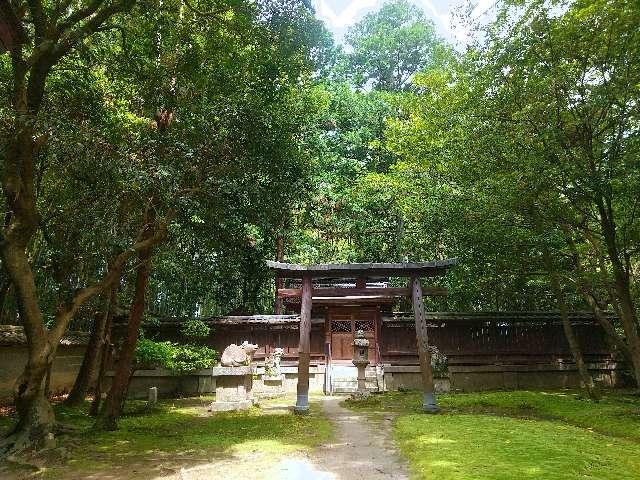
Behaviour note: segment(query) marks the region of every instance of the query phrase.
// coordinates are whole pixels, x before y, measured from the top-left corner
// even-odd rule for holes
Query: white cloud
[[[314,0],[317,16],[326,22],[335,35],[337,40],[341,41],[342,35],[347,28],[357,22],[363,15],[380,7],[384,0]],[[462,23],[456,15],[456,10],[462,5],[466,4],[468,0],[410,0],[422,8],[434,21],[440,34],[450,41],[465,45],[469,42],[471,33],[466,25]],[[471,0],[475,5],[471,14],[473,20],[484,16],[489,9],[495,4],[495,0]],[[340,6],[335,8],[336,4]]]
[[[355,23],[363,11],[369,11],[379,3],[379,0],[353,0],[343,9],[337,13],[327,0],[316,0],[315,5],[317,16],[328,23],[332,28],[341,29],[345,28]]]

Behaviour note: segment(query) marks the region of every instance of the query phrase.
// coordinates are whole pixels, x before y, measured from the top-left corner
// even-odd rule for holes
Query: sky
[[[313,0],[317,16],[326,22],[327,26],[334,34],[336,41],[341,42],[346,31],[350,26],[357,22],[367,13],[378,10],[385,0]],[[467,0],[410,0],[417,6],[423,9],[434,22],[439,34],[450,42],[459,46],[467,43],[469,39],[468,30],[455,19],[456,10],[466,5]],[[471,0],[474,6],[472,16],[479,16],[483,14],[494,4],[494,0]]]

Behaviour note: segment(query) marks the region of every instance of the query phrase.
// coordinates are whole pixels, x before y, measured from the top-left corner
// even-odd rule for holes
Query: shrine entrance
[[[329,308],[326,320],[328,333],[328,341],[331,345],[331,360],[351,362],[353,355],[353,341],[358,330],[362,330],[369,341],[369,358],[372,365],[377,364],[379,359],[378,354],[378,336],[380,312],[376,309],[364,309],[357,307]]]
[[[375,314],[374,306],[386,302],[393,303],[395,297],[409,297],[412,301],[415,319],[416,336],[423,387],[423,410],[434,413],[438,408],[435,400],[433,379],[423,299],[423,295],[447,295],[446,289],[438,287],[423,288],[421,278],[442,276],[457,262],[456,258],[430,262],[423,262],[301,265],[267,261],[267,265],[274,270],[278,279],[300,279],[300,288],[277,288],[276,294],[278,298],[300,298],[300,309],[297,400],[293,411],[300,413],[309,412],[309,379],[311,316],[312,305],[325,305],[329,313],[325,322],[325,345],[328,349],[327,356],[329,364],[332,359],[347,362],[351,357],[353,339],[356,331],[362,329],[370,340],[369,358],[374,365],[379,360],[378,349],[379,314]],[[408,286],[403,288],[369,285],[369,279],[382,277],[403,277],[409,279]],[[314,286],[314,279],[355,279],[353,286],[343,287],[330,286],[326,287]]]

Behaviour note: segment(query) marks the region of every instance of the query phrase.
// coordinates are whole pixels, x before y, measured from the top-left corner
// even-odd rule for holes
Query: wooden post
[[[426,319],[424,309],[423,295],[421,282],[419,277],[413,277],[411,281],[412,300],[415,318],[415,322],[418,352],[424,392],[423,401],[423,411],[430,413],[435,413],[439,411],[435,397],[433,375],[431,364],[431,355],[428,346],[428,336]]]
[[[332,361],[331,338],[331,310],[324,308],[325,316],[325,364],[324,387],[324,395],[332,395]]]
[[[312,305],[312,278],[309,276],[304,276],[302,280],[302,291],[300,321],[299,332],[300,335],[298,353],[298,369],[297,400],[294,409],[295,413],[307,413],[309,409],[309,376],[310,354],[311,313]]]
[[[274,313],[277,315],[281,315],[283,312],[283,300],[278,296],[278,291],[284,287],[284,283],[282,277],[276,273],[275,286],[275,298]],[[276,261],[282,262],[284,258],[284,238],[282,234],[277,236],[276,243]]]

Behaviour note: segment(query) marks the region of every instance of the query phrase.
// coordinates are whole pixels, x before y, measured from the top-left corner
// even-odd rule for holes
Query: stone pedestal
[[[362,393],[366,392],[366,383],[365,370],[367,365],[365,364],[358,364],[357,367],[357,388],[358,392],[362,394]]]
[[[358,361],[354,360],[353,362],[357,369],[357,391],[351,395],[352,399],[365,399],[369,397],[369,392],[366,386],[366,368],[369,362],[367,361]]]
[[[254,368],[250,366],[244,366],[240,367],[213,367],[212,371],[212,375],[216,380],[216,400],[210,404],[210,411],[225,411],[244,410],[250,408],[254,402],[252,395],[252,389]]]

